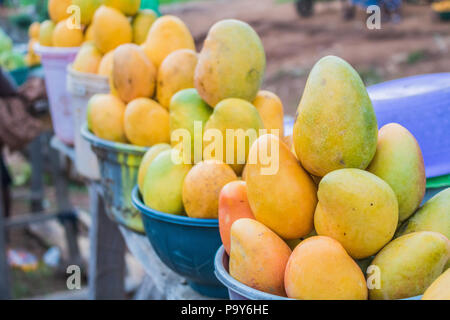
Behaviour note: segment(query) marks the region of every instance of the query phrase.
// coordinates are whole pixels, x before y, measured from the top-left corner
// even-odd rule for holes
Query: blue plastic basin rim
[[[86,123],[82,125],[80,130],[83,137],[85,139],[94,146],[100,148],[116,152],[123,152],[138,155],[142,155],[149,149],[146,147],[142,147],[134,145],[124,143],[109,141],[98,137],[91,133],[88,129]]]
[[[141,213],[149,218],[170,223],[175,224],[190,226],[214,228],[218,228],[218,219],[206,219],[194,218],[172,214],[161,212],[150,208],[143,203],[137,186],[134,186],[132,193],[132,203]]]

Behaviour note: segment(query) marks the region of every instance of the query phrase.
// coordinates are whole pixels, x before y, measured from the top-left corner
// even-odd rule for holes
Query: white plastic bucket
[[[73,70],[70,64],[67,68],[67,89],[71,96],[72,109],[74,113],[75,139],[75,167],[80,174],[92,180],[98,180],[100,177],[98,161],[96,156],[91,149],[90,143],[81,137],[80,128],[86,121],[87,105],[89,100],[94,94],[101,93],[108,93],[110,90],[108,78],[106,77],[88,73],[83,73]]]
[[[64,143],[72,146],[74,142],[74,128],[73,113],[71,108],[70,97],[66,89],[66,75],[67,65],[73,62],[80,47],[47,47],[36,44],[35,51],[41,58],[41,62],[43,67],[45,79],[47,95],[50,103],[50,111],[54,130],[57,137]]]

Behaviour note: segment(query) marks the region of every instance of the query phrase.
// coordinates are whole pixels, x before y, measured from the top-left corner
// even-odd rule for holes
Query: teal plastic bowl
[[[9,72],[15,82],[17,86],[20,86],[25,83],[28,78],[29,70],[29,68],[28,67],[24,67],[9,71]]]
[[[214,259],[215,253],[221,244],[217,219],[203,219],[193,218],[160,212],[148,207],[142,202],[137,186],[133,189],[132,198],[133,205],[141,212],[146,234],[153,248],[159,257],[170,269],[186,278],[189,285],[197,292],[208,297],[221,298],[228,298],[227,289],[218,281],[214,273]]]

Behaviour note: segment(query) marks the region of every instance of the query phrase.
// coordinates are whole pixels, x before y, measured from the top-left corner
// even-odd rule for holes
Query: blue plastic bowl
[[[225,251],[222,245],[218,250],[215,256],[215,273],[220,282],[226,286],[228,290],[230,300],[294,300],[289,298],[288,298],[270,294],[260,291],[245,285],[233,278],[229,273],[228,268],[229,262],[229,258]],[[422,296],[421,296],[410,297],[412,298],[400,299],[403,300],[420,300]]]
[[[14,80],[17,86],[20,86],[25,83],[28,78],[29,70],[29,68],[27,67],[23,67],[13,70],[9,71],[10,74]]]
[[[216,278],[214,272],[214,256],[221,243],[219,232],[217,219],[201,219],[164,213],[152,209],[146,206],[142,201],[137,186],[133,190],[132,197],[132,201],[134,205],[141,213],[146,234],[153,248],[161,260],[173,271],[185,277],[192,288],[199,293],[206,296],[218,298],[227,298],[227,290]]]
[[[101,178],[100,181],[104,194],[104,199],[107,215],[114,221],[135,232],[142,234],[144,233],[144,229],[141,216],[138,210],[133,206],[131,198],[131,192],[137,181],[139,166],[144,155],[148,148],[104,140],[95,136],[88,130],[85,124],[81,129],[81,134],[90,144],[99,161]]]

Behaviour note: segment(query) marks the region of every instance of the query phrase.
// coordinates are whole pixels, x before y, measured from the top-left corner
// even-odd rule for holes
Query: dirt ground
[[[356,18],[350,21],[343,21],[340,1],[316,3],[314,16],[307,18],[300,18],[296,13],[293,3],[279,3],[275,0],[223,0],[219,1],[202,1],[162,8],[162,12],[176,15],[185,21],[195,38],[199,50],[211,24],[221,19],[234,18],[248,22],[257,32],[261,38],[265,48],[267,60],[267,66],[264,84],[264,88],[275,92],[280,96],[285,106],[286,113],[294,115],[310,69],[317,60],[326,55],[337,55],[345,59],[357,69],[367,84],[418,74],[450,71],[450,23],[439,22],[434,17],[429,5],[409,5],[404,2],[401,22],[396,24],[388,22],[382,23],[380,30],[369,30],[366,26],[367,16],[363,9],[358,8]]]

